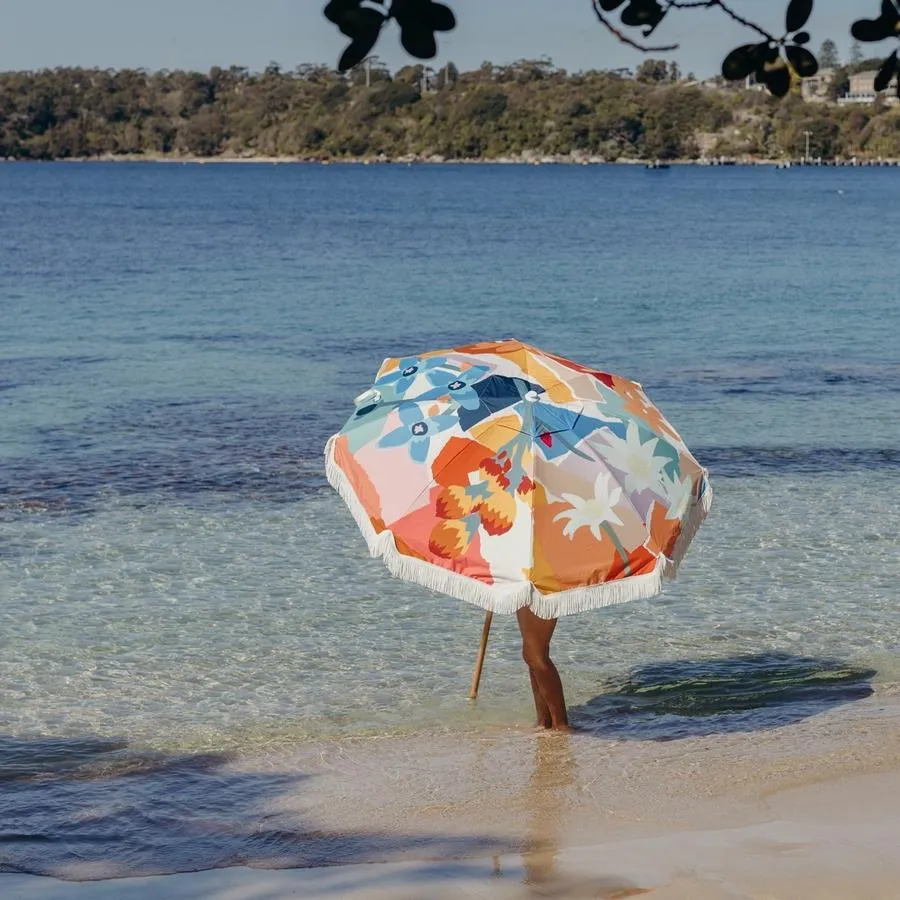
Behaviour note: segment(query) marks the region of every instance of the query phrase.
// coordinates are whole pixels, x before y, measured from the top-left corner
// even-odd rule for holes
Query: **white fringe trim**
[[[530,582],[512,585],[490,585],[440,566],[400,553],[390,529],[377,533],[345,474],[334,460],[335,436],[328,440],[325,451],[326,478],[345,503],[362,533],[372,557],[381,557],[389,571],[397,577],[420,585],[430,590],[446,594],[498,614],[512,614],[522,607],[528,607],[540,618],[550,619],[654,596],[661,591],[663,576],[673,578],[680,562],[711,505],[711,491],[708,485],[701,501],[693,505],[670,559],[661,557],[652,572],[600,584],[575,588],[551,594],[543,594]]]

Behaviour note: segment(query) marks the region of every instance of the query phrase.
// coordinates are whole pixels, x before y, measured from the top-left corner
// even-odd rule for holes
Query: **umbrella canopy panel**
[[[712,501],[706,472],[637,382],[579,365],[513,339],[385,360],[371,388],[358,397],[353,415],[325,449],[328,479],[349,506],[374,556],[381,556],[394,574],[503,614],[526,606],[545,619],[657,594],[664,576],[672,576]]]

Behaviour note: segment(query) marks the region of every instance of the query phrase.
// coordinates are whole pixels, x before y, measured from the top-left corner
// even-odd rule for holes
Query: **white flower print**
[[[674,479],[663,473],[660,479],[661,493],[668,503],[668,507],[665,518],[669,520],[680,520],[686,512],[691,502],[693,490],[693,483],[689,477],[682,480]]]
[[[585,498],[571,494],[562,494],[560,498],[569,504],[571,508],[560,512],[554,517],[554,521],[569,519],[563,530],[563,534],[571,539],[580,528],[587,527],[598,541],[602,539],[601,527],[605,524],[622,525],[622,521],[613,509],[622,499],[622,490],[608,473],[601,473],[596,479],[593,497]]]
[[[625,475],[624,489],[630,494],[658,485],[663,467],[670,462],[669,458],[654,455],[660,438],[655,437],[645,443],[641,442],[637,424],[632,419],[627,426],[625,440],[608,431],[604,436],[609,443],[609,447],[599,448],[603,457],[608,464]]]

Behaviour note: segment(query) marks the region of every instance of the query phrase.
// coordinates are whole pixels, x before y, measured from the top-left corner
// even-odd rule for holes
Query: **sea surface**
[[[47,860],[92,859],[120,841],[136,840],[129,859],[166,858],[165,825],[136,814],[162,797],[172,822],[198,807],[214,819],[235,804],[231,784],[210,795],[197,773],[208,760],[264,759],[300,745],[325,746],[348,739],[525,727],[533,712],[513,619],[496,618],[478,704],[466,700],[483,612],[391,578],[367,553],[349,514],[324,480],[321,452],[385,357],[511,336],[641,382],[711,474],[715,504],[678,577],[659,598],[563,619],[553,643],[574,719],[587,732],[624,742],[774,728],[875,694],[884,705],[900,701],[900,292],[891,215],[900,177],[893,169],[644,168],[619,166],[374,166],[121,164],[0,164],[0,871],[58,871]],[[71,824],[91,784],[122,771],[119,819]],[[173,869],[226,864],[203,854]]]

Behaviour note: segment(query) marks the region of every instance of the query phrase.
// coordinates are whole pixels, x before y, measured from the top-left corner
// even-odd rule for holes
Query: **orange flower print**
[[[478,497],[473,496],[472,490],[459,485],[452,485],[443,489],[436,499],[436,511],[438,516],[443,519],[461,519],[471,514],[479,508],[481,501]]]
[[[429,550],[437,556],[444,559],[454,559],[463,555],[471,542],[473,534],[465,521],[459,520],[445,520],[438,523],[431,532],[429,543]]]
[[[456,559],[464,553],[480,528],[489,536],[501,535],[510,531],[514,524],[517,511],[516,495],[526,496],[535,490],[535,483],[523,472],[522,457],[526,444],[522,438],[517,438],[495,455],[483,458],[473,472],[468,473],[474,483],[448,485],[441,490],[435,502],[435,512],[441,520],[431,532],[429,548],[443,559]],[[462,472],[456,476],[462,478]]]
[[[504,491],[499,491],[491,494],[488,499],[480,505],[479,513],[482,525],[488,535],[499,535],[508,532],[513,526],[516,514],[516,502],[513,495]]]
[[[482,461],[479,468],[479,472],[482,476],[484,481],[492,492],[498,490],[508,490],[510,482],[507,476],[512,464],[505,452],[501,451],[496,458],[488,458]]]

